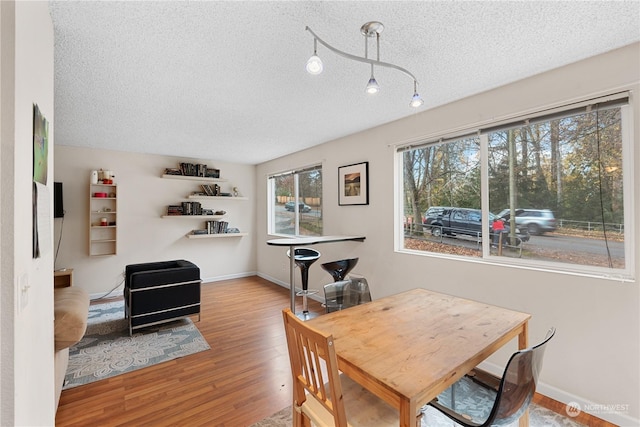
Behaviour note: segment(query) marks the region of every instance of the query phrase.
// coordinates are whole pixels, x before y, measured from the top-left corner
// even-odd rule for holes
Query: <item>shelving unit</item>
[[[190,219],[197,219],[218,220],[224,218],[224,215],[163,215],[162,218],[168,218],[175,219],[173,218]]]
[[[248,235],[248,233],[220,233],[216,234],[187,234],[186,237],[190,239],[199,239],[216,238],[239,237],[243,237]]]
[[[193,195],[189,195],[188,197],[189,199],[200,200],[224,200],[243,201],[247,201],[248,199],[247,197],[229,196],[209,196]]]
[[[219,178],[213,178],[197,176],[163,174],[162,179],[170,179],[190,181],[202,184],[227,182],[227,179]],[[247,201],[248,197],[228,196],[210,196],[194,194],[190,194],[185,197],[190,200],[196,200],[204,202],[211,201],[219,202],[236,201]],[[223,233],[195,234],[189,233],[184,236],[189,239],[236,238],[246,237],[248,233],[241,232],[237,233]],[[223,220],[224,215],[164,215],[161,217],[165,219],[169,218],[172,219],[176,218],[187,219],[203,219],[207,221]]]
[[[220,178],[213,178],[193,176],[163,174],[161,178],[170,179],[185,180],[201,182],[207,183],[227,182],[228,180]]]
[[[115,255],[117,252],[117,184],[90,184],[89,189],[89,255],[94,256]],[[101,225],[101,218],[106,218],[108,225]],[[106,193],[106,197],[96,197],[96,193]]]

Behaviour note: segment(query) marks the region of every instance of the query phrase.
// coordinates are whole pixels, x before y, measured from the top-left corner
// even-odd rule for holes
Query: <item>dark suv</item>
[[[432,207],[425,213],[424,226],[430,228],[432,236],[440,236],[441,234],[452,235],[462,234],[477,237],[481,237],[482,231],[482,214],[480,209],[443,207]],[[530,235],[526,229],[523,230],[516,228],[516,234],[520,241],[525,242],[529,241]],[[490,231],[492,231],[494,219],[499,218],[490,212],[489,215],[489,225]],[[509,232],[508,223],[505,227],[505,231]],[[432,208],[434,210],[429,212]]]
[[[556,220],[552,211],[545,209],[516,209],[516,225],[521,228],[526,228],[531,235],[540,235],[546,232],[553,232],[556,228]],[[510,209],[505,209],[498,214],[499,217],[504,218],[507,223],[508,223],[510,216]]]
[[[435,222],[441,221],[442,216],[444,212],[455,208],[452,207],[432,206],[425,211],[423,219],[423,225],[425,230],[429,230],[431,229],[430,225]]]

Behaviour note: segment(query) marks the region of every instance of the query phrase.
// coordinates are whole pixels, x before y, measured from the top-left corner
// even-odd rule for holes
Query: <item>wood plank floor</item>
[[[289,405],[292,397],[289,362],[283,328],[281,310],[289,305],[289,290],[255,276],[202,285],[202,320],[196,324],[210,346],[210,350],[82,386],[62,391],[56,418],[56,426],[128,426],[198,425],[238,427],[250,425]],[[318,302],[310,300],[310,310],[322,313],[323,309]]]
[[[211,347],[209,350],[62,392],[56,418],[56,426],[206,426],[233,427],[248,426],[289,405],[292,397],[289,362],[282,323],[281,309],[289,306],[289,290],[253,275],[253,277],[243,278],[202,285],[202,314],[197,326]],[[536,394],[533,401],[563,415],[565,405],[543,396]],[[592,426],[609,427],[613,425],[583,412],[576,421]],[[311,300],[309,305],[311,312],[322,313],[325,311],[318,302]],[[302,311],[299,297],[297,311]]]

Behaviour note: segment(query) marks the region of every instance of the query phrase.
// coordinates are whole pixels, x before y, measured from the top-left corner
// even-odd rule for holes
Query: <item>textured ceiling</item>
[[[376,69],[376,77],[382,89],[375,97],[363,92],[370,74],[369,65],[342,58],[319,45],[318,54],[324,60],[325,72],[318,76],[308,75],[303,67],[313,51],[313,37],[304,28],[308,25],[319,37],[339,49],[362,57],[365,42],[359,31],[361,24],[375,20],[383,23],[380,59],[405,67],[417,77],[425,110],[640,40],[640,2],[584,2],[572,1],[466,2],[432,1],[410,2],[318,1],[94,2],[51,1],[50,8],[55,34],[55,144],[211,159],[239,163],[256,164],[416,113],[408,105],[413,89],[412,79],[394,69]]]

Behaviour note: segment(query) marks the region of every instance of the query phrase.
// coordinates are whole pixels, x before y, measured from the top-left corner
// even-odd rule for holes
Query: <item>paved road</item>
[[[584,253],[600,255],[607,255],[606,242],[602,239],[585,238],[581,237],[544,234],[540,236],[532,236],[526,246],[535,246],[546,249],[559,250],[568,252],[577,251]],[[624,242],[608,241],[609,250],[613,258],[624,258]]]
[[[523,247],[534,250],[538,248],[545,250],[561,251],[568,253],[598,255],[607,257],[607,248],[604,240],[584,237],[545,234],[538,236],[531,236],[530,240]],[[468,236],[460,235],[455,237],[443,236],[442,241],[444,243],[475,249],[479,249],[482,244],[477,242],[475,238]],[[609,241],[608,246],[612,258],[617,259],[624,259],[624,243],[616,241]],[[434,237],[427,233],[426,238],[431,241],[439,241],[439,239]]]

